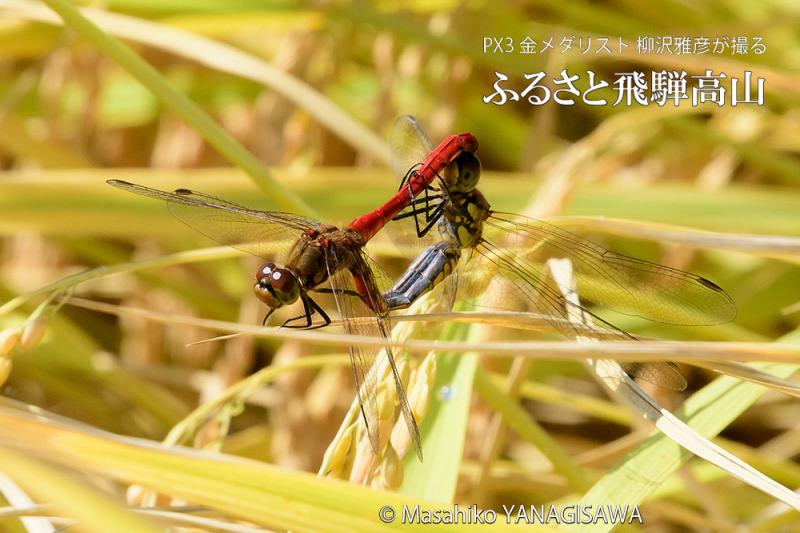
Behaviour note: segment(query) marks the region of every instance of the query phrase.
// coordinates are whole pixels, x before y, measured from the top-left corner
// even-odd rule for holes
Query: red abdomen
[[[400,190],[378,209],[354,219],[347,227],[361,233],[364,237],[365,242],[371,238],[393,218],[411,203],[409,188],[414,197],[421,193],[426,187],[432,183],[438,174],[462,152],[475,152],[478,147],[478,140],[470,133],[462,133],[446,137],[435,149],[431,151],[426,159],[410,178],[407,186]]]

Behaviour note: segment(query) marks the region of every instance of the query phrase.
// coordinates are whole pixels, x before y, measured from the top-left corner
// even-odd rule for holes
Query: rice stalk
[[[372,484],[382,488],[397,489],[403,482],[403,467],[400,461],[412,447],[411,439],[403,417],[398,407],[394,381],[385,351],[381,350],[371,371],[375,373],[377,383],[379,420],[382,450],[380,456],[376,455],[370,443],[356,396],[336,436],[329,446],[318,475],[343,478],[359,484]],[[394,351],[395,360],[405,388],[410,407],[418,425],[422,424],[427,410],[432,384],[435,378],[435,351],[430,351],[412,371],[407,351]],[[392,329],[392,341],[402,341],[419,332],[425,326],[409,322],[402,322]],[[436,311],[441,304],[429,294],[416,301],[409,309],[410,314]],[[350,464],[349,469],[336,468],[332,465]],[[356,438],[349,442],[354,431]]]

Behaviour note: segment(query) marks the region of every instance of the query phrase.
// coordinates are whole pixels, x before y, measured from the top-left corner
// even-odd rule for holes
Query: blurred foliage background
[[[785,0],[660,1],[412,2],[177,1],[107,0],[89,12],[115,16],[94,19],[106,34],[126,36],[136,53],[268,168],[255,183],[207,135],[108,56],[102,45],[52,17],[44,2],[0,1],[0,293],[4,302],[85,269],[151,258],[212,244],[172,218],[162,204],[127,196],[105,185],[106,178],[121,178],[163,189],[190,187],[265,209],[288,204],[263,185],[271,176],[324,221],[339,224],[374,208],[396,189],[382,139],[397,114],[418,116],[436,142],[446,134],[468,130],[478,137],[484,170],[481,189],[497,209],[545,216],[576,215],[632,219],[645,224],[624,239],[595,219],[587,224],[593,239],[620,251],[705,275],[729,291],[740,309],[736,323],[706,328],[677,328],[626,317],[615,322],[633,333],[671,339],[770,342],[795,330],[800,322],[800,274],[797,241],[760,241],[752,235],[800,237],[800,5]],[[195,407],[265,365],[293,362],[308,354],[331,354],[331,348],[300,342],[242,338],[187,347],[188,343],[213,336],[207,329],[96,312],[67,304],[48,320],[43,339],[13,354],[13,367],[2,394],[118,434],[160,439]],[[353,396],[348,369],[341,365],[286,373],[250,397],[224,442],[223,451],[295,469],[315,471]],[[533,106],[523,100],[499,106],[484,103],[500,70],[519,92],[523,73],[546,71],[550,80],[566,69],[583,77],[589,69],[608,81],[618,72],[682,69],[695,76],[710,70],[741,78],[746,69],[766,79],[764,105],[714,106]],[[264,311],[248,290],[256,260],[221,251],[215,260],[138,270],[88,281],[74,291],[81,298],[180,315],[258,324]],[[594,479],[609,469],[634,442],[636,424],[595,385],[579,364],[541,361],[532,367],[519,403]],[[549,502],[572,492],[535,448],[512,432],[497,453],[487,455],[484,438],[494,412],[478,396],[472,401],[457,478],[456,501],[485,504]],[[770,524],[769,498],[727,477],[689,477],[687,492],[674,477],[648,505],[653,531]],[[791,488],[800,484],[797,403],[770,393],[725,429],[724,438],[762,466],[773,465]],[[689,55],[637,53],[636,42],[639,36],[761,37],[765,53]],[[550,52],[532,55],[483,53],[483,37],[512,37],[517,43],[527,36],[539,41],[568,37],[624,39],[630,47],[613,55]],[[651,236],[658,223],[729,234],[723,243]],[[391,275],[400,272],[409,259],[395,256],[380,238],[372,253]],[[21,325],[42,300],[40,296],[0,317],[5,329]],[[508,358],[484,358],[481,371],[508,372]],[[714,375],[686,367],[692,388],[699,388]],[[203,48],[186,36],[228,45],[226,49]],[[247,53],[252,63],[241,61],[230,50]],[[488,474],[475,475],[488,456]],[[19,525],[0,520],[0,532]],[[208,435],[197,442],[219,443]]]

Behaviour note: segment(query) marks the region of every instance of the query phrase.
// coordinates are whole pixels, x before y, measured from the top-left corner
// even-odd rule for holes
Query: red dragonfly
[[[119,180],[108,180],[108,184],[132,193],[166,201],[173,215],[197,231],[217,241],[266,259],[255,274],[254,294],[270,308],[262,323],[278,308],[301,301],[304,313],[288,320],[282,326],[303,329],[323,327],[331,323],[329,316],[310,295],[311,291],[332,293],[346,332],[350,334],[388,337],[391,327],[379,285],[364,246],[384,225],[410,204],[411,195],[421,192],[463,153],[477,151],[478,143],[473,135],[465,133],[447,137],[423,159],[420,167],[403,178],[408,185],[377,209],[358,218],[342,228],[288,213],[263,211],[246,207],[227,200],[187,189],[166,192]],[[355,383],[369,439],[375,453],[379,455],[382,448],[379,432],[376,377],[370,372],[377,355],[377,349],[350,345],[349,350]],[[387,348],[386,352],[395,384],[399,403],[418,457],[423,461],[418,427],[408,403],[391,350]],[[375,317],[374,321],[354,320],[364,311],[355,309],[359,300],[367,307],[366,312]],[[314,324],[312,316],[319,314],[322,322]],[[320,288],[327,281],[331,288]]]
[[[410,187],[414,176],[410,172],[400,188],[406,191],[412,207],[395,218],[414,218],[418,237],[427,239],[428,245],[384,297],[388,309],[404,308],[424,293],[442,283],[451,303],[457,290],[461,299],[504,289],[501,306],[516,311],[532,311],[544,316],[555,329],[569,338],[584,336],[622,340],[635,339],[578,304],[567,299],[549,281],[548,259],[568,258],[572,263],[579,297],[615,311],[665,323],[683,325],[707,325],[728,322],[736,316],[736,307],[729,295],[710,280],[687,272],[613,252],[549,223],[519,215],[495,211],[477,188],[481,165],[475,153],[464,151],[457,156],[458,173],[445,172],[422,194]],[[433,145],[415,119],[409,116],[398,119],[393,136],[404,147],[396,163],[400,168],[427,153]],[[672,390],[683,390],[687,383],[672,363],[626,364],[626,370],[636,377]],[[601,328],[583,327],[569,316],[591,317]],[[456,268],[463,254],[469,261],[460,272]],[[429,231],[438,225],[439,238]]]

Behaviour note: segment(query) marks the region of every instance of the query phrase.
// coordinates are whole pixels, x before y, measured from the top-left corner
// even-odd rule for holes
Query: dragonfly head
[[[258,270],[256,274],[256,282],[253,289],[256,296],[272,309],[275,309],[295,302],[300,297],[300,286],[298,281],[294,274],[288,269],[278,267],[273,263],[264,263]]]
[[[454,179],[449,180],[448,189],[457,192],[470,192],[476,188],[480,177],[481,169],[481,164],[479,159],[473,152],[467,151],[463,151],[451,162],[451,168],[455,175]]]

